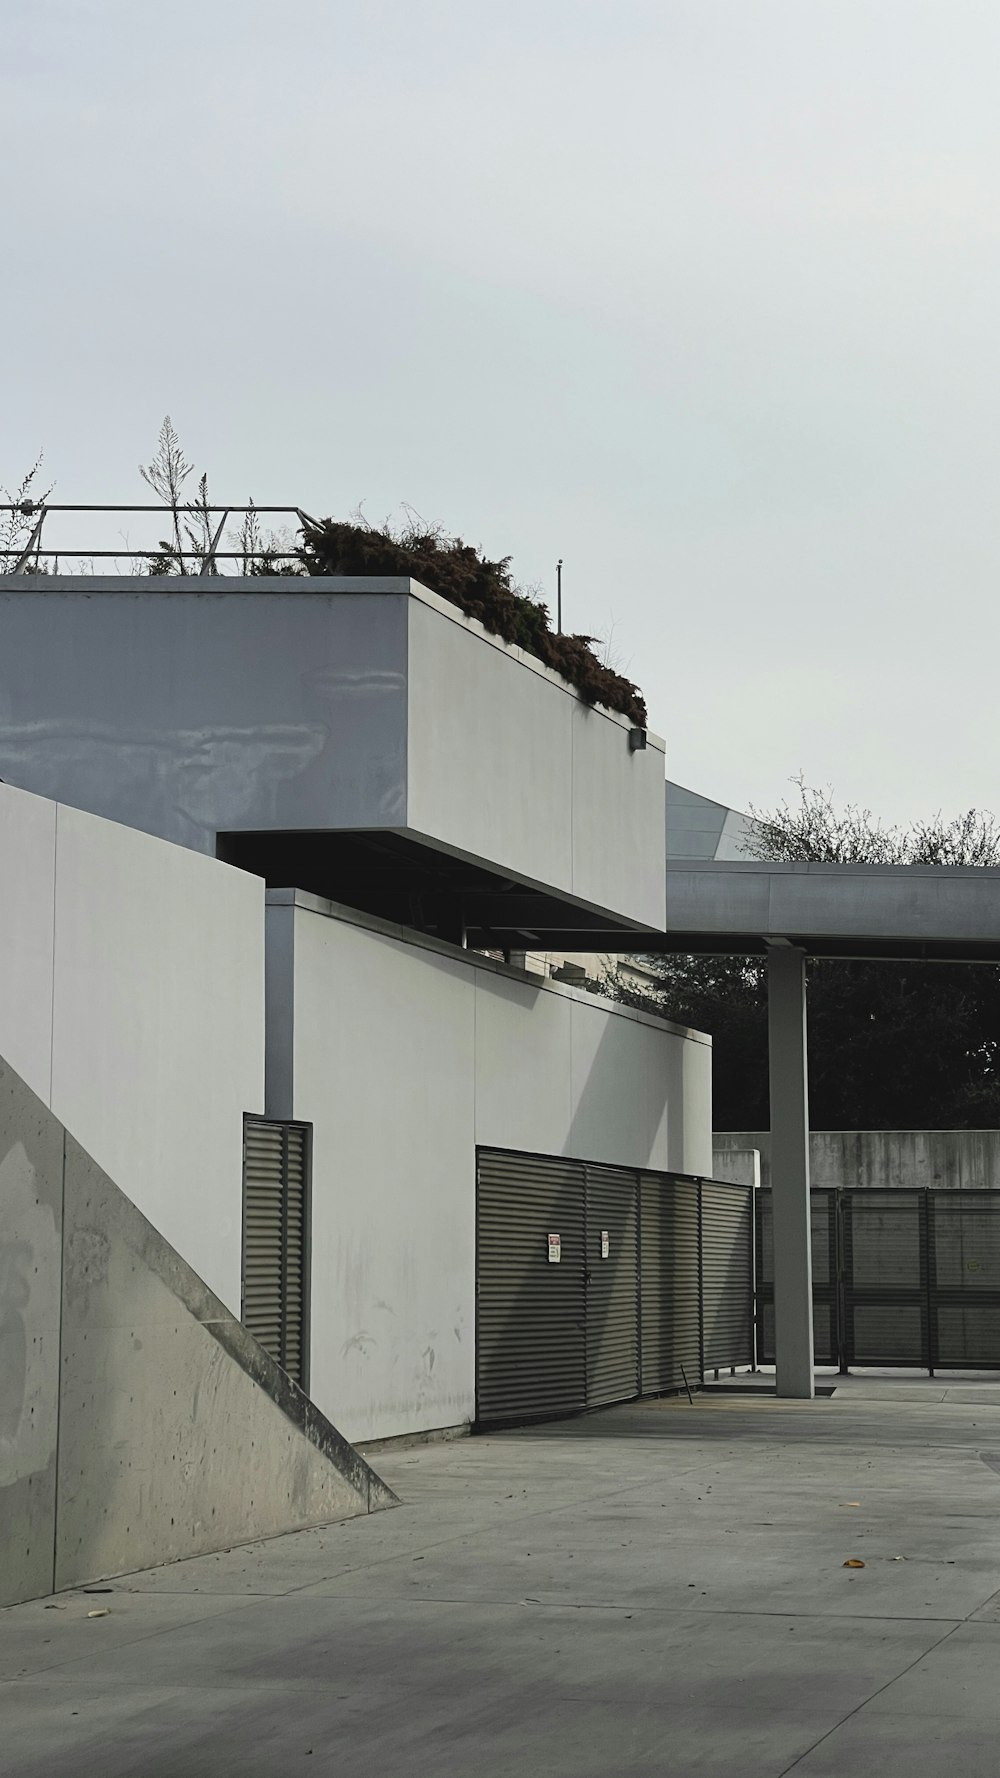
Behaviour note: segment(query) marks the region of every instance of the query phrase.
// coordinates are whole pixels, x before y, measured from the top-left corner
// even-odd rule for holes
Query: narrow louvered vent
[[[249,1119],[245,1120],[244,1159],[243,1320],[246,1327],[297,1384],[306,1386],[306,1341],[308,1210],[308,1130],[304,1125]]]

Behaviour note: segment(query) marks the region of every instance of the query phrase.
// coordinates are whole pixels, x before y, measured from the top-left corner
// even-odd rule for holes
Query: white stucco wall
[[[421,589],[408,605],[407,825],[411,832],[432,838],[448,849],[490,862],[532,883],[554,887],[582,902],[662,930],[665,914],[664,744],[651,734],[645,750],[629,751],[629,720],[585,705],[567,683],[529,656],[498,641],[450,605]]]
[[[313,1127],[311,1394],[349,1438],[374,1438],[461,1424],[475,1414],[475,1153],[476,1143],[707,1175],[711,1172],[711,1050],[708,1040],[556,984],[542,983],[433,941],[410,940],[355,916],[335,917],[314,898],[269,896],[268,946],[286,969],[284,991],[272,969],[269,1017],[276,1068],[284,1039],[293,1043],[293,1080],[281,1071],[268,1110],[310,1122]]]
[[[0,784],[0,1053],[223,1301],[240,1312],[243,1114],[263,1109],[264,1035],[263,885],[259,880],[178,846]]]

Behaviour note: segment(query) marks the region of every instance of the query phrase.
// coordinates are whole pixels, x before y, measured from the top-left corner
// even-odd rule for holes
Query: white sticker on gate
[[[548,1259],[549,1263],[561,1263],[561,1236],[557,1233],[549,1233],[547,1238],[548,1246]]]

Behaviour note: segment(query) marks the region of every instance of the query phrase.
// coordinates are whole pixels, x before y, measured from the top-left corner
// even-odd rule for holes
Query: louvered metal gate
[[[752,1187],[705,1181],[701,1184],[702,1310],[703,1350],[702,1358],[704,1370],[753,1365],[753,1192]]]
[[[752,1212],[749,1188],[525,1153],[480,1149],[477,1178],[477,1422],[486,1426],[553,1417],[636,1397],[700,1386],[703,1375],[703,1275],[712,1308],[712,1364],[741,1365],[753,1362]],[[558,1260],[550,1256],[550,1236],[558,1239]]]
[[[698,1181],[655,1174],[642,1174],[640,1188],[641,1320],[641,1378],[643,1394],[667,1393],[702,1381],[700,1291],[699,1189]]]
[[[305,1388],[307,1380],[309,1129],[303,1125],[247,1118],[244,1129],[243,1323],[294,1381]]]
[[[582,1410],[586,1405],[585,1252],[585,1202],[581,1164],[533,1155],[481,1150],[478,1166],[477,1220],[477,1419],[482,1423],[545,1418]],[[558,1239],[558,1258],[550,1248],[550,1237]]]
[[[815,1358],[818,1364],[882,1367],[1000,1369],[1000,1192],[904,1189],[817,1189],[812,1192]],[[770,1192],[758,1193],[757,1294],[758,1359],[764,1363],[774,1362],[772,1255]]]
[[[634,1398],[640,1391],[639,1364],[638,1215],[638,1185],[635,1173],[603,1166],[585,1166],[586,1199],[586,1317],[587,1351],[586,1404],[591,1407]]]

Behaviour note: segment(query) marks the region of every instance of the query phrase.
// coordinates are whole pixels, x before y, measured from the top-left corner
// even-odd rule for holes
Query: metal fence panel
[[[698,1181],[659,1174],[642,1174],[640,1186],[641,1372],[643,1395],[680,1389],[693,1382],[701,1384],[701,1349]]]
[[[931,1364],[936,1368],[1000,1368],[1000,1192],[930,1190],[926,1196],[930,1255],[929,1300]]]
[[[586,1396],[588,1408],[637,1397],[639,1393],[638,1178],[635,1172],[587,1164],[586,1171],[586,1309],[587,1365]]]
[[[753,1364],[753,1188],[703,1180],[701,1187],[701,1231],[703,1362],[705,1370]]]
[[[844,1280],[843,1284],[844,1350],[846,1364],[878,1366],[924,1364],[927,1350],[927,1249],[924,1192],[897,1189],[885,1191],[855,1190],[843,1192]]]
[[[583,1164],[535,1155],[483,1151],[479,1155],[477,1205],[477,1419],[483,1423],[549,1417],[581,1410],[586,1406],[585,1259]]]
[[[477,1421],[484,1426],[540,1419],[651,1394],[701,1387],[705,1367],[753,1363],[752,1193],[751,1188],[515,1151],[479,1150],[477,1172]]]

